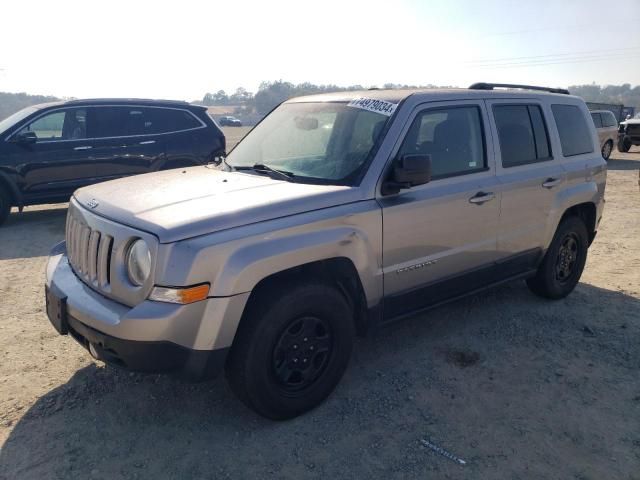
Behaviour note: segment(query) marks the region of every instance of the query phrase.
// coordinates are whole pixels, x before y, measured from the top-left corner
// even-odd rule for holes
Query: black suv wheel
[[[7,218],[10,213],[11,207],[11,198],[9,194],[4,190],[0,190],[0,226],[5,222]]]
[[[268,418],[279,420],[295,417],[317,406],[331,393],[344,373],[351,353],[355,331],[352,311],[343,295],[335,288],[324,284],[308,283],[299,285],[289,284],[263,290],[249,305],[246,317],[242,321],[226,366],[227,378],[233,390],[243,402],[260,414]]]
[[[560,223],[550,246],[535,276],[527,281],[529,288],[535,293],[545,298],[556,299],[564,298],[575,288],[581,276],[586,261],[588,246],[588,234],[587,229],[582,219],[573,216],[567,218]]]

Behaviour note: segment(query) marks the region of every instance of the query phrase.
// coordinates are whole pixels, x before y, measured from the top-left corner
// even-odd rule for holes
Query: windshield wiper
[[[265,164],[255,164],[252,166],[233,166],[234,170],[242,171],[243,170],[252,170],[260,172],[266,172],[278,175],[283,179],[287,181],[292,181],[295,175],[291,172],[275,169]]]

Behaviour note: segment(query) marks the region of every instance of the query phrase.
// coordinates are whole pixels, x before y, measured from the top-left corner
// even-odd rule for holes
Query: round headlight
[[[149,277],[151,268],[151,253],[145,241],[140,238],[131,244],[127,253],[126,260],[127,271],[129,279],[134,285],[139,286],[143,285]]]

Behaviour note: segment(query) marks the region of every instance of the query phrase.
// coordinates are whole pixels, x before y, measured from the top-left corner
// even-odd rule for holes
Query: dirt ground
[[[45,259],[51,246],[63,238],[66,205],[27,208],[23,214],[14,213],[0,232],[0,479],[152,479],[273,478],[596,479],[640,479],[640,195],[639,191],[640,149],[630,154],[615,153],[609,167],[605,214],[580,285],[570,297],[554,303],[532,296],[522,282],[502,287],[429,312],[358,341],[349,369],[333,395],[319,409],[292,421],[278,424],[258,417],[234,398],[223,378],[195,385],[164,376],[131,374],[96,363],[71,338],[58,336],[45,318],[43,292]],[[463,466],[420,444],[424,438],[467,461]]]

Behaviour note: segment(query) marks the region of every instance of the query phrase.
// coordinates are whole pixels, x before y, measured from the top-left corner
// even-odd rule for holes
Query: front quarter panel
[[[382,247],[381,243],[382,219],[379,206],[374,200],[366,200],[232,229],[163,246],[163,250],[158,259],[156,283],[171,286],[192,285],[205,282],[211,283],[210,297],[226,297],[249,292],[263,279],[273,274],[308,263],[333,258],[347,258],[352,262],[359,275],[369,306],[375,305],[382,296]]]

